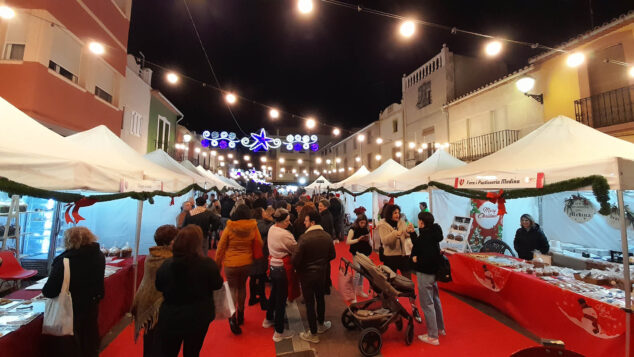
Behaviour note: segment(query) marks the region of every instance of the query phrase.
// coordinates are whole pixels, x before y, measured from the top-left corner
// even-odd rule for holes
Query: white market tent
[[[392,159],[389,159],[376,169],[368,174],[358,179],[348,181],[345,185],[353,187],[356,192],[362,191],[371,187],[380,187],[386,190],[393,190],[395,176],[402,174],[408,171],[407,169]]]
[[[53,190],[88,190],[102,192],[118,192],[120,187],[121,179],[136,180],[144,179],[142,169],[119,163],[116,158],[112,158],[100,152],[98,148],[83,148],[64,140],[64,138],[45,127],[0,97],[0,119],[3,131],[3,138],[0,142],[0,175],[16,182],[40,189]]]
[[[323,175],[320,175],[315,181],[305,187],[306,191],[311,195],[325,191],[328,187],[332,187],[332,183],[326,179]]]
[[[160,181],[165,192],[176,192],[193,184],[194,182],[193,178],[164,168],[146,159],[103,125],[100,125],[95,128],[66,137],[64,140],[71,142],[83,148],[97,148],[101,152],[109,157],[118,159],[118,162],[127,165],[131,165],[142,170],[144,175],[142,179],[153,181]]]
[[[392,191],[404,191],[409,190],[415,187],[429,182],[429,177],[437,172],[464,166],[466,163],[454,157],[445,151],[440,149],[424,161],[408,171],[397,176],[393,177],[394,182],[394,186],[389,189]]]
[[[611,189],[628,190],[634,189],[634,144],[625,141],[603,133],[562,115],[552,119],[516,142],[490,155],[464,166],[436,173],[431,176],[431,180],[453,185],[456,178],[474,178],[478,176],[494,176],[512,173],[522,176],[534,176],[538,172],[544,172],[545,183],[552,183],[574,178],[600,174],[606,178]]]
[[[453,185],[457,178],[475,178],[479,176],[494,176],[508,174],[534,176],[538,172],[544,173],[545,183],[554,183],[575,178],[596,175],[605,177],[611,189],[617,191],[618,203],[620,214],[621,252],[628,252],[627,233],[625,219],[623,191],[634,189],[634,144],[608,135],[563,116],[559,116],[550,120],[534,131],[511,145],[484,158],[464,166],[439,172],[431,176],[431,180]],[[626,314],[626,351],[630,351],[628,344],[631,338],[630,314]],[[629,285],[629,259],[623,259],[625,287]],[[625,309],[631,309],[631,291],[625,288]],[[498,187],[487,187],[494,190]]]
[[[205,177],[208,180],[213,180],[212,188],[214,185],[220,189],[224,188],[231,189],[232,187],[219,177],[205,170],[200,170],[195,166],[188,160],[185,160],[180,163],[184,168],[188,170],[194,174]]]
[[[204,188],[211,188],[213,185],[213,181],[208,178],[194,173],[188,170],[181,165],[164,151],[160,149],[151,152],[144,155],[144,158],[162,167],[177,173],[191,177],[198,185]]]
[[[233,179],[220,175],[215,174],[209,170],[203,169],[205,168],[200,165],[199,164],[196,168],[197,171],[211,177],[213,177],[220,180],[225,183],[226,183],[228,189],[235,189],[239,190],[243,189],[243,187]]]
[[[345,179],[339,182],[335,183],[331,185],[331,188],[345,188],[350,189],[349,185],[347,185],[347,183],[353,181],[358,180],[370,174],[370,171],[363,165],[355,172],[351,175]]]

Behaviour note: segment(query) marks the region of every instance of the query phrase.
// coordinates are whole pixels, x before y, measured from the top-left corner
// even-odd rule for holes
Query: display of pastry
[[[131,256],[132,254],[132,249],[127,242],[124,247],[121,249],[120,253],[120,257],[122,258],[126,258]]]
[[[119,257],[121,250],[115,246],[109,249],[108,256],[115,257]]]

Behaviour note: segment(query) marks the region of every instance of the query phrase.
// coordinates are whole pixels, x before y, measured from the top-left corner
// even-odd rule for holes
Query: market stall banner
[[[596,209],[590,200],[586,198],[579,194],[574,194],[565,200],[564,201],[564,211],[569,218],[573,221],[577,223],[585,223],[591,220],[596,212]]]
[[[499,210],[498,204],[487,200],[471,199],[471,207],[470,216],[473,222],[469,236],[469,244],[473,251],[479,251],[484,243],[488,239],[502,239],[503,227],[503,216],[499,215],[498,208]]]
[[[454,188],[501,188],[505,189],[510,188],[542,188],[544,185],[544,173],[535,173],[537,174],[527,176],[523,175],[515,175],[511,174],[490,176],[460,177],[455,177]]]

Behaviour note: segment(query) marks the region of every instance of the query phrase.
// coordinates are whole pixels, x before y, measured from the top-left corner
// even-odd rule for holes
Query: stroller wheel
[[[401,331],[403,328],[403,322],[401,318],[399,318],[399,319],[395,321],[395,324],[398,331]]]
[[[414,335],[414,326],[412,321],[410,320],[406,328],[405,339],[406,345],[410,346],[413,341]]]
[[[355,319],[350,310],[346,308],[343,313],[341,319],[341,321],[344,327],[349,330],[353,330],[357,327],[354,320]]]
[[[359,341],[359,349],[363,356],[374,356],[380,353],[382,345],[382,341],[381,334],[379,330],[375,328],[365,328],[361,333]]]

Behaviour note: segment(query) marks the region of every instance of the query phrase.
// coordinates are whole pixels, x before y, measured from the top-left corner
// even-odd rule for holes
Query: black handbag
[[[436,279],[437,281],[446,283],[452,281],[450,263],[447,257],[443,254],[442,255],[441,253],[440,258],[439,268],[436,274]]]

